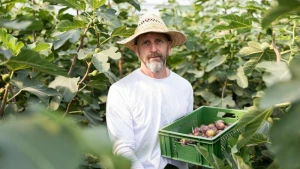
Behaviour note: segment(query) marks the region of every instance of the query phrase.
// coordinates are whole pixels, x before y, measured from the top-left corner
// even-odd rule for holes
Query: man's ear
[[[136,55],[139,57],[138,46],[136,45],[135,44],[133,49]]]

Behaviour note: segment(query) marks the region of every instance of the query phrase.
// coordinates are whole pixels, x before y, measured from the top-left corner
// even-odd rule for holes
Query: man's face
[[[156,73],[157,73],[165,66],[167,58],[171,49],[168,39],[166,35],[161,33],[147,33],[139,36],[137,40],[137,44],[135,50],[136,53],[142,62],[151,72]]]

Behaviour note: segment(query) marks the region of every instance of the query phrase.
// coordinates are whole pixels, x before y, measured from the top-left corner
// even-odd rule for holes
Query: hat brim
[[[132,50],[134,50],[135,42],[135,38],[136,38],[140,35],[151,32],[158,33],[163,33],[169,35],[170,39],[170,46],[172,47],[179,46],[185,43],[186,39],[186,36],[182,33],[178,31],[158,31],[157,29],[153,30],[155,29],[151,30],[147,30],[147,32],[141,32],[137,34],[133,34],[133,35],[123,40],[119,41],[116,42],[119,44],[123,44],[127,47]]]

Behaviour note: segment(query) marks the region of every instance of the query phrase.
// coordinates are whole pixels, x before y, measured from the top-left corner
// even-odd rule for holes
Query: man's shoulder
[[[171,73],[173,73],[173,77],[177,80],[175,81],[179,81],[180,83],[191,87],[191,83],[186,79],[174,72]]]
[[[132,72],[120,79],[111,86],[118,86],[120,87],[126,85],[124,86],[132,85],[138,77],[137,75],[137,71],[136,70]]]

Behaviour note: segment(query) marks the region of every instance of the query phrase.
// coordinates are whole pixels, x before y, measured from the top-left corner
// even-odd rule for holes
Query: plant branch
[[[90,21],[80,38],[80,43],[77,49],[77,52],[81,51],[79,50],[83,48],[84,39],[88,30],[88,29],[92,23],[92,21]],[[69,77],[71,75],[75,66],[77,57],[75,54],[72,60],[72,64],[68,73]]]
[[[68,113],[71,105],[73,101],[72,99],[68,104],[67,108],[63,116],[64,119],[65,115],[66,117]]]
[[[4,114],[4,110],[6,103],[8,92],[10,84],[11,83],[7,83],[5,87],[5,90],[2,102],[0,110],[0,118],[1,120]]]
[[[281,57],[280,53],[277,48],[276,45],[275,40],[275,36],[272,32],[272,43],[273,49],[276,54],[276,62],[279,63],[281,59]]]
[[[36,34],[34,30],[33,29],[32,35],[33,33],[33,42],[36,42]],[[36,18],[36,13],[34,9],[33,12],[33,17]],[[33,6],[35,4],[35,0],[32,0]]]
[[[87,69],[85,74],[81,80],[78,84],[79,85],[77,85],[79,89],[80,85],[81,84],[82,84],[84,80],[85,80],[88,75],[88,73],[92,64],[92,62],[88,62],[87,65]],[[73,100],[71,100],[68,104],[67,108],[63,116],[63,117],[67,116],[67,115],[69,112],[69,110]]]
[[[225,90],[227,86],[228,82],[228,78],[227,76],[223,87],[222,92],[221,98],[223,99],[224,98]],[[230,55],[231,61],[230,62],[229,69],[231,69],[233,61],[234,54],[234,50],[233,49],[231,49],[235,47],[231,47],[230,52],[231,50],[231,57]]]
[[[92,61],[91,61],[87,63],[87,67],[86,72],[82,79],[81,80],[78,84],[78,88],[80,85],[81,83],[82,85],[82,83],[86,78],[88,75],[90,68],[92,64]]]

